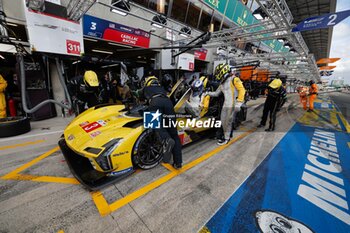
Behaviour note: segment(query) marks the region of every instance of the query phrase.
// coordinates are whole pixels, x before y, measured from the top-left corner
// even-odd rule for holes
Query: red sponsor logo
[[[207,51],[206,49],[200,49],[202,50],[198,50],[194,52],[195,58],[198,60],[204,60],[206,59]]]
[[[81,51],[81,49],[80,42],[76,41],[68,40],[66,40],[66,46],[68,55],[69,54],[73,54],[80,55]]]
[[[145,37],[132,34],[111,29],[106,29],[104,32],[103,39],[104,39],[116,42],[123,44],[134,46],[138,47],[149,48],[150,40],[150,38]]]
[[[92,122],[94,123],[91,123],[87,125],[82,127],[84,131],[88,133],[92,131],[101,127],[103,126],[101,125],[97,122]]]
[[[194,70],[194,64],[195,63],[191,62],[189,64],[189,70],[192,70],[190,71]]]

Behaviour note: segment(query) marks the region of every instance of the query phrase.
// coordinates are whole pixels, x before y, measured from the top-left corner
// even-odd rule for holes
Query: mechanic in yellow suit
[[[220,86],[219,86],[215,92],[209,92],[205,93],[211,97],[218,97],[222,92],[224,96],[224,102],[222,107],[220,119],[222,123],[223,133],[223,138],[219,138],[217,144],[222,145],[229,143],[232,128],[232,124],[234,116],[235,109],[240,109],[244,101],[245,90],[241,81],[238,77],[235,77],[235,70],[231,69],[231,67],[227,64],[219,64],[215,69],[214,73],[216,80],[221,82]]]
[[[317,86],[313,80],[312,80],[308,83],[310,84],[309,93],[309,108],[308,112],[310,112],[314,110],[314,100],[317,98],[318,92]]]
[[[0,118],[6,118],[7,114],[6,113],[6,103],[5,94],[5,90],[7,86],[7,83],[5,79],[0,75]]]
[[[307,104],[308,100],[307,95],[307,88],[306,88],[302,86],[301,86],[298,91],[299,92],[300,100],[300,101],[302,105],[304,110],[307,110]]]
[[[236,119],[237,113],[241,111],[241,107],[245,100],[246,89],[245,88],[241,80],[238,76],[237,70],[233,68],[231,68],[231,73],[233,76],[233,85],[235,96],[235,98],[234,115],[233,121],[237,120]]]

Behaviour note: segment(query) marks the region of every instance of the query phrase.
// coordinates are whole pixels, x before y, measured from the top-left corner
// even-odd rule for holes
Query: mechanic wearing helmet
[[[264,106],[262,119],[258,127],[262,127],[266,125],[267,118],[270,113],[270,117],[269,128],[264,131],[274,131],[275,129],[275,125],[277,112],[278,112],[286,101],[286,92],[282,85],[282,81],[278,78],[275,78],[268,86],[268,93]]]
[[[307,88],[306,88],[302,86],[300,86],[297,91],[298,91],[300,97],[300,101],[302,105],[304,110],[307,110]]]
[[[237,107],[242,105],[244,99],[245,90],[242,83],[239,78],[232,76],[233,69],[232,71],[231,68],[228,64],[219,64],[215,69],[214,75],[216,80],[222,82],[215,92],[208,92],[207,95],[214,97],[218,97],[222,92],[224,96],[224,101],[222,109],[220,118],[224,134],[223,137],[218,139],[218,145],[223,145],[228,143],[230,139],[230,135],[231,133],[234,110],[235,102],[235,96],[238,96],[237,101]],[[244,92],[241,90],[243,86]]]
[[[207,112],[208,111],[209,101],[210,97],[208,96],[202,95],[208,81],[209,80],[205,77],[203,76],[199,79],[197,79],[192,82],[191,87],[191,94],[189,98],[186,102],[185,105],[185,109],[187,113],[191,114],[195,118],[204,116]]]
[[[5,90],[7,86],[7,81],[3,78],[1,74],[0,75],[0,118],[6,118],[7,114],[6,113],[6,104],[5,93],[4,95],[5,91]]]
[[[309,93],[309,108],[308,112],[310,112],[314,110],[314,101],[316,98],[318,94],[318,91],[316,83],[312,80],[308,83],[310,84]]]
[[[172,91],[173,83],[173,79],[171,75],[169,74],[164,74],[161,80],[161,84],[163,88],[168,92],[166,93],[170,93]]]
[[[160,84],[157,78],[151,73],[151,76],[146,77],[144,84],[142,89],[133,94],[135,94],[141,98],[146,100],[148,107],[148,111],[154,112],[158,111],[164,115],[171,116],[175,116],[169,120],[176,121],[176,114],[172,102],[168,97],[165,90]],[[181,143],[179,138],[177,129],[172,125],[168,128],[163,128],[159,130],[160,136],[165,139],[164,143],[163,156],[163,162],[168,163],[170,160],[171,152],[173,155],[173,167],[176,169],[180,169],[182,166],[182,158]]]
[[[97,75],[94,71],[89,70],[85,72],[83,76],[81,75],[73,78],[69,81],[68,88],[74,102],[77,103],[78,113],[85,111],[86,104],[88,108],[90,108],[99,104],[99,81]]]

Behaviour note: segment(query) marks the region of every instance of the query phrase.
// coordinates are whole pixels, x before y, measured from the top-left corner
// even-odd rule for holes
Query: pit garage
[[[336,1],[310,1],[302,8],[294,1],[227,1],[225,6],[220,5],[220,1],[182,1],[181,7],[174,1],[61,1],[61,6],[66,7],[68,20],[74,21],[75,17],[84,17],[101,12],[100,20],[111,21],[106,15],[116,10],[129,15],[116,22],[136,29],[135,23],[130,26],[127,21],[140,20],[147,22],[143,32],[151,34],[150,47],[134,46],[83,34],[84,54],[72,55],[33,51],[24,25],[7,17],[17,34],[16,40],[4,43],[12,49],[21,47],[21,53],[4,52],[1,67],[6,67],[6,71],[21,71],[21,54],[33,53],[25,56],[28,60],[35,59],[33,73],[27,73],[25,82],[33,76],[33,88],[12,96],[19,103],[17,114],[30,120],[30,131],[19,135],[0,138],[0,232],[201,232],[350,232],[350,214],[348,210],[350,181],[348,176],[350,143],[349,90],[343,87],[336,90],[319,90],[313,110],[308,112],[302,108],[297,88],[305,87],[309,80],[319,81],[320,73],[316,60],[329,56],[332,37],[332,29],[322,29],[320,33],[291,33],[290,28],[308,17],[334,12]],[[227,63],[239,71],[249,97],[246,102],[247,114],[235,128],[227,145],[217,145],[215,129],[201,130],[196,127],[177,127],[182,145],[183,166],[177,169],[170,163],[162,162],[162,151],[155,155],[154,151],[163,150],[159,137],[143,137],[153,130],[145,130],[144,113],[122,101],[93,106],[75,116],[66,103],[45,105],[45,113],[30,113],[22,106],[26,103],[21,95],[26,92],[30,109],[40,102],[33,102],[37,97],[29,95],[42,76],[47,78],[41,83],[49,83],[41,90],[45,95],[42,100],[60,97],[69,99],[64,91],[56,85],[60,79],[67,85],[71,78],[88,66],[100,75],[107,73],[122,75],[124,65],[136,75],[141,67],[144,71],[155,70],[155,75],[161,77],[170,74],[176,81],[168,94],[177,113],[188,114],[182,108],[191,91],[190,85],[184,84],[187,78],[211,77],[217,65]],[[288,92],[286,104],[277,112],[276,129],[272,132],[259,127],[266,99],[266,89],[275,79],[281,79]],[[212,98],[206,113],[194,119],[201,121],[214,115],[218,119],[219,99]],[[209,33],[203,31],[202,21],[191,22],[197,16],[205,22],[211,10],[209,25],[213,30]],[[41,70],[51,75],[36,74],[35,62],[44,58]],[[149,27],[152,22],[164,27],[164,31],[153,31]],[[181,10],[187,3],[186,14],[174,14],[172,8]],[[192,34],[182,28],[193,24],[197,25]],[[173,41],[173,32],[189,34]],[[168,24],[157,14],[161,11],[167,14]],[[188,62],[179,64],[176,54]],[[143,147],[143,153],[135,153]]]

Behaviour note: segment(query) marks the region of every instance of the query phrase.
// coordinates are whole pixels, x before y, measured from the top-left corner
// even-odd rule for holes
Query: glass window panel
[[[214,23],[214,31],[216,31],[220,30],[220,27],[222,19],[223,16],[216,12],[214,12],[214,14],[213,18],[212,23]]]
[[[149,0],[148,4],[148,8],[163,14],[166,14],[169,6],[169,0]]]
[[[190,4],[188,13],[186,23],[190,25],[192,27],[196,28],[198,23],[199,18],[201,9],[200,8],[200,7],[195,4],[191,2]]]
[[[203,10],[202,13],[201,18],[199,24],[199,29],[203,31],[208,31],[210,23],[211,23],[212,14],[212,10],[211,13],[209,13]]]
[[[187,0],[174,0],[173,3],[171,15],[171,19],[172,18],[181,22],[185,22],[186,13],[187,11],[187,7],[189,3]]]
[[[134,0],[132,1],[147,8],[148,6],[148,4],[149,0]]]

